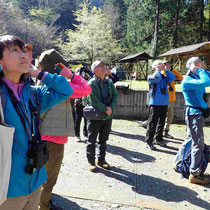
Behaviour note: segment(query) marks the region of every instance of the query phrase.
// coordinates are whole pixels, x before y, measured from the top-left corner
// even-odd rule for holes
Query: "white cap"
[[[94,69],[103,61],[97,61],[99,60],[95,61],[94,61],[91,66],[91,70],[94,71]]]
[[[163,61],[161,60],[155,60],[152,65],[152,69],[153,69],[158,65],[161,63],[163,63]]]
[[[189,69],[190,69],[191,64],[195,63],[198,59],[199,61],[199,57],[192,57],[189,59],[188,60],[186,64],[186,68]]]

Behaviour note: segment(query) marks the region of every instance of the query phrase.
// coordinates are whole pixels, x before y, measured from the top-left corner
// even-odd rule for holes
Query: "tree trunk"
[[[180,8],[181,2],[180,0],[174,0],[175,2],[176,7],[175,22],[175,27],[173,37],[173,48],[176,48],[177,47],[178,37],[178,29],[179,15]],[[177,2],[177,6],[176,4]]]
[[[39,0],[39,9],[41,9],[42,8],[43,0]]]
[[[203,30],[204,16],[204,0],[201,0],[200,15],[200,37],[199,41],[200,43],[203,42]]]
[[[155,17],[154,32],[154,37],[152,45],[152,53],[151,53],[154,58],[156,58],[158,54],[158,40],[159,24],[159,6],[160,0],[156,0],[156,8]]]
[[[208,41],[210,41],[210,7],[209,9],[209,19],[208,23],[209,21],[208,26]]]

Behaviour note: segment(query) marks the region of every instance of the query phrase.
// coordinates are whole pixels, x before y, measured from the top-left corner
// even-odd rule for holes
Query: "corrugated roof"
[[[132,61],[136,61],[138,57],[138,60],[146,60],[152,58],[150,55],[145,52],[141,52],[139,53],[127,56],[119,60],[119,62],[125,62]]]
[[[160,57],[168,56],[171,55],[180,54],[184,53],[191,52],[207,44],[210,44],[210,42],[203,42],[205,43],[200,43],[192,45],[190,45],[178,48],[172,49],[160,55]]]

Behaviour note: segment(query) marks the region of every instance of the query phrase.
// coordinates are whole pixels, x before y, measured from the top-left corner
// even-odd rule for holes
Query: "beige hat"
[[[91,66],[91,70],[94,71],[95,68],[102,62],[104,61],[100,61],[96,60],[98,61],[94,61]]]

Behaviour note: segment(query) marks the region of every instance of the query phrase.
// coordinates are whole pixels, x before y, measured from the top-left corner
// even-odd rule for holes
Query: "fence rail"
[[[117,119],[142,120],[146,120],[148,117],[149,109],[147,103],[148,105],[148,99],[147,95],[148,91],[142,90],[132,90],[128,89],[130,90],[118,90],[118,96],[119,94],[117,105],[116,112],[115,110],[114,117]],[[185,105],[184,98],[182,92],[177,92],[176,94],[176,98],[174,114],[173,122],[177,122],[184,123],[184,113]],[[206,122],[210,123],[210,119],[207,119]],[[209,96],[210,98],[210,94],[208,94]],[[210,107],[210,103],[209,101],[209,105]]]

